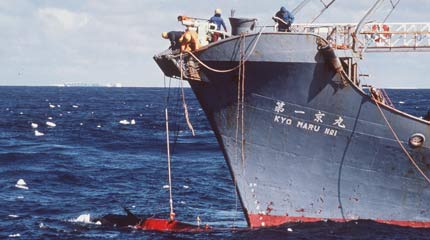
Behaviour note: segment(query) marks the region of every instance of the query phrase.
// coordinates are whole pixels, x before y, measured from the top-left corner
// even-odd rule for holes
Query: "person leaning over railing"
[[[281,7],[279,11],[277,12],[273,18],[278,25],[278,31],[281,32],[291,32],[291,28],[290,30],[291,25],[294,21],[295,18],[292,13],[289,12],[285,7]]]

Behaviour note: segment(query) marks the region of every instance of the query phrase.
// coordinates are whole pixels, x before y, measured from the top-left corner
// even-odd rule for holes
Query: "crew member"
[[[221,16],[221,9],[217,8],[216,10],[215,8],[215,12],[214,16],[211,17],[209,21],[211,23],[213,23],[217,25],[217,29],[215,29],[219,31],[221,30],[221,26],[223,27],[224,31],[227,31],[227,29],[223,19]],[[214,42],[218,40],[221,35],[220,33],[216,32],[214,32],[212,36],[212,42]]]
[[[278,17],[274,19],[278,24],[278,31],[281,32],[291,32],[290,28],[292,23],[293,23],[295,18],[294,17],[285,7],[281,7],[279,11],[278,11],[275,16]]]
[[[187,28],[187,29],[183,35],[179,38],[181,52],[185,52],[194,51],[200,48],[200,45],[197,33],[193,30],[189,28]]]
[[[179,40],[184,33],[183,31],[172,31],[168,32],[164,32],[162,33],[162,37],[165,39],[169,39],[171,44],[169,48],[170,49],[173,51],[179,49],[180,47],[180,42]]]

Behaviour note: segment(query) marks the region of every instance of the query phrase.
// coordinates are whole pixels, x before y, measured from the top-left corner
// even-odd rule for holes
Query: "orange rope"
[[[378,101],[372,96],[372,99],[376,104],[379,110],[387,125],[391,131],[396,140],[406,155],[414,166],[425,179],[429,184],[430,182],[430,178],[426,175],[413,158],[403,145],[398,136],[387,119],[380,106]]]

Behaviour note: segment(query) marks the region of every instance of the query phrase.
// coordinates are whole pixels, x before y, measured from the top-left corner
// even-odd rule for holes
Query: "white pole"
[[[166,130],[167,152],[168,168],[168,172],[169,190],[169,195],[170,213],[170,220],[173,221],[174,219],[175,214],[173,208],[172,190],[171,171],[171,167],[170,148],[169,132],[168,115],[168,110],[166,106],[165,111],[166,126]]]

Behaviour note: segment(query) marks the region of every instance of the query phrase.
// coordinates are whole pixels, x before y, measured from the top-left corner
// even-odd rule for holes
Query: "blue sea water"
[[[389,226],[368,221],[344,223],[324,222],[320,223],[294,224],[268,229],[249,230],[237,201],[233,183],[220,150],[203,112],[190,89],[185,90],[190,118],[196,131],[196,137],[192,136],[185,123],[178,88],[78,88],[42,87],[0,87],[0,238],[35,239],[261,239],[430,239],[430,230]],[[101,226],[79,220],[79,216],[89,214],[93,219],[110,213],[123,214],[122,207],[127,207],[137,215],[167,218],[169,210],[168,191],[165,187],[168,183],[167,171],[164,111],[167,100],[169,104],[172,155],[173,193],[175,211],[178,220],[195,224],[197,216],[206,224],[220,229],[204,233],[161,233]],[[417,116],[425,115],[430,105],[430,90],[387,90],[397,108]],[[19,179],[24,179],[29,189],[25,190],[14,186]],[[38,123],[38,129],[45,136],[36,136],[30,123]],[[119,121],[133,119],[137,124],[123,125]],[[46,121],[54,122],[56,127],[47,127]],[[238,227],[234,232],[230,229],[234,226]]]

